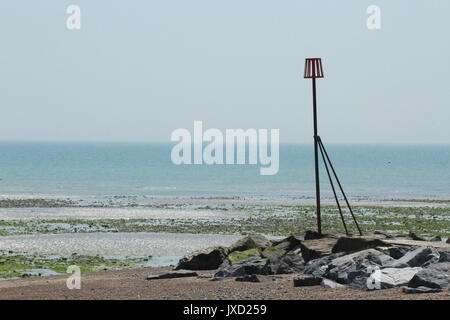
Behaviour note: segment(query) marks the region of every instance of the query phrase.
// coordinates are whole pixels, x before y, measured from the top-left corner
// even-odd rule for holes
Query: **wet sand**
[[[0,250],[8,250],[24,252],[58,254],[70,254],[75,253],[89,255],[118,256],[141,256],[145,255],[160,256],[182,256],[189,252],[212,246],[228,246],[243,237],[239,235],[220,235],[169,233],[75,233],[71,234],[44,234],[12,236],[8,236],[0,237]]]
[[[44,220],[57,219],[135,219],[217,219],[239,217],[245,216],[243,212],[231,211],[210,210],[190,209],[175,209],[135,208],[128,207],[126,208],[116,208],[108,207],[104,208],[82,207],[74,207],[72,208],[0,208],[0,220],[19,220],[40,219]]]
[[[167,272],[171,268],[147,268],[82,274],[81,290],[69,290],[66,285],[67,276],[52,276],[43,278],[39,277],[25,279],[0,281],[0,299],[54,299],[58,300],[71,299],[87,299],[91,300],[112,299],[129,299],[174,300],[178,299],[189,300],[217,299],[224,300],[230,299],[245,300],[257,299],[274,300],[280,299],[295,300],[392,300],[396,299],[403,300],[450,300],[449,290],[440,293],[430,294],[405,294],[399,289],[378,290],[369,292],[346,288],[328,289],[318,286],[297,288],[293,287],[292,278],[296,275],[287,275],[274,281],[259,283],[250,283],[238,282],[233,279],[229,279],[221,281],[209,281],[208,276],[212,275],[213,271],[198,272],[204,276],[200,278],[190,278],[155,280],[146,280],[147,275]]]

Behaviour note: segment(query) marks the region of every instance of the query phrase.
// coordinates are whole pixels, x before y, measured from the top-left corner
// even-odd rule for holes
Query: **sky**
[[[323,59],[325,78],[318,80],[319,134],[326,143],[429,143],[450,144],[450,40],[450,2],[442,0],[327,0],[282,0],[221,0],[70,0],[1,0],[0,5],[0,141],[111,141],[170,142],[170,135],[177,128],[193,129],[193,120],[202,120],[204,128],[249,128],[280,129],[280,142],[310,142],[312,138],[312,111],[311,80],[302,79],[305,57],[319,57]],[[381,8],[381,30],[369,30],[366,25],[367,7],[375,4]],[[73,3],[81,8],[81,30],[68,30],[66,8]]]

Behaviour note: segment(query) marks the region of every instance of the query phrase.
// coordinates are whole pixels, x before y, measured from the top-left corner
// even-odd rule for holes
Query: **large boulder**
[[[274,246],[285,251],[290,251],[295,249],[299,247],[300,244],[303,240],[303,236],[300,234],[293,234],[288,237],[282,240],[276,241],[273,243],[273,247]]]
[[[239,260],[235,260],[234,262],[225,261],[220,267],[218,272],[214,276],[215,278],[238,277],[242,277],[255,274],[261,275],[265,275],[269,274],[267,266],[268,264],[268,259],[263,258],[259,255],[254,255],[247,258]]]
[[[375,249],[369,249],[346,255],[333,259],[328,266],[327,270],[324,275],[328,278],[333,280],[339,283],[349,285],[349,286],[365,290],[368,289],[367,284],[367,280],[371,275],[374,272],[384,267],[395,260],[391,257]]]
[[[378,266],[380,268],[389,266],[395,259],[389,256],[378,250],[372,249],[368,249],[345,255],[336,258],[331,261],[330,265],[333,267],[341,268],[349,265],[362,264],[366,262],[369,264]]]
[[[439,252],[436,248],[428,247],[419,247],[416,249],[408,252],[403,256],[399,259],[391,263],[389,267],[398,268],[402,268],[406,263],[410,267],[425,267],[431,264],[439,262],[440,256]]]
[[[305,265],[303,272],[306,274],[310,274],[317,277],[323,277],[326,272],[327,272],[329,264],[331,263],[331,261],[339,257],[341,257],[345,255],[345,253],[335,253],[337,254],[333,254],[308,261]]]
[[[415,247],[407,246],[390,246],[392,247],[384,248],[378,248],[378,250],[380,250],[384,252],[390,256],[395,259],[399,259],[401,258],[407,253],[415,249]]]
[[[287,274],[302,271],[304,266],[304,261],[301,256],[293,253],[287,253],[283,250],[276,247],[269,247],[261,252],[255,248],[247,250],[242,252],[238,251],[231,253],[220,267],[215,276],[218,277],[241,277],[254,274],[263,275]]]
[[[272,247],[268,247],[261,252],[261,254],[263,257],[273,259],[273,260],[278,259],[283,256],[287,253],[286,250],[283,249],[277,246],[270,246]]]
[[[415,274],[422,270],[422,268],[390,268],[378,269],[374,271],[366,281],[368,285],[368,289],[384,289],[404,286],[408,284]]]
[[[271,242],[265,237],[261,235],[255,234],[251,235],[249,235],[239,240],[229,247],[229,252],[240,251],[245,251],[251,249],[256,249],[261,250],[261,251],[270,246],[271,246]]]
[[[313,286],[317,286],[321,284],[323,279],[319,277],[315,277],[309,276],[305,277],[304,276],[300,277],[297,277],[293,279],[293,283],[294,287],[302,287]]]
[[[413,278],[409,281],[408,287],[413,288],[423,287],[439,289],[444,289],[450,287],[450,262],[445,262],[441,263],[438,263],[431,265],[428,267],[415,274]]]
[[[243,251],[235,251],[230,253],[227,257],[227,261],[231,263],[236,263],[242,260],[244,260],[254,256],[259,257],[260,257],[261,253],[259,249],[253,248],[254,249],[250,249]]]
[[[186,269],[184,270],[213,270],[218,268],[222,264],[225,259],[228,252],[226,248],[220,247],[212,247],[202,250],[193,252],[184,257],[180,260],[174,270]]]
[[[303,258],[299,255],[293,253],[289,253],[283,256],[274,258],[268,258],[268,263],[266,267],[267,274],[287,274],[299,272],[303,271],[304,267],[304,262]]]
[[[323,239],[308,240],[302,241],[300,244],[301,252],[303,259],[307,262],[311,260],[319,258],[323,256],[329,255],[332,253],[332,249],[337,242],[337,238],[321,238]]]
[[[437,250],[440,256],[439,258],[439,262],[450,262],[450,248],[438,248]]]
[[[337,241],[333,247],[332,250],[333,253],[344,252],[348,253],[353,252],[364,250],[377,247],[388,247],[389,245],[380,239],[375,237],[340,237]]]

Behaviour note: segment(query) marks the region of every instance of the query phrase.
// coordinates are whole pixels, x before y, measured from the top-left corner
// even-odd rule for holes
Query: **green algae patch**
[[[252,249],[246,250],[241,252],[237,251],[234,252],[229,255],[228,255],[227,259],[231,262],[234,262],[246,259],[255,255],[260,256],[260,252],[258,249],[254,248]]]
[[[141,267],[148,261],[150,257],[109,257],[81,255],[76,254],[66,255],[32,254],[30,253],[0,251],[0,279],[19,278],[34,276],[40,276],[58,274],[65,274],[69,266],[74,265],[79,267],[82,272],[89,272],[111,270],[117,270]]]
[[[280,248],[275,246],[273,246],[265,248],[261,254],[261,255],[266,258],[276,257],[280,257],[287,253],[286,252],[286,251]]]

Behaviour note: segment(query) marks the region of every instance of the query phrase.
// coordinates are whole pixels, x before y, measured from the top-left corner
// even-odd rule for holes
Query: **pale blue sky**
[[[302,79],[304,57],[322,57],[326,79],[318,79],[319,131],[325,142],[386,143],[450,143],[450,2],[442,0],[370,0],[321,1],[213,0],[71,0],[2,0],[0,4],[0,140],[129,141],[169,141],[171,132],[180,127],[191,129],[194,120],[203,120],[205,127],[230,128],[280,128],[281,142],[309,142],[312,136],[310,81]],[[82,11],[82,28],[79,32],[66,30],[66,9],[69,4],[78,4]],[[366,9],[371,4],[380,5],[382,12],[382,30],[372,32],[366,28]]]

